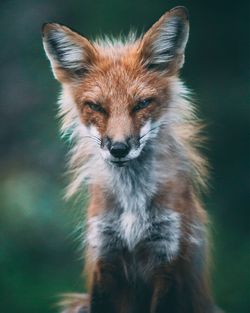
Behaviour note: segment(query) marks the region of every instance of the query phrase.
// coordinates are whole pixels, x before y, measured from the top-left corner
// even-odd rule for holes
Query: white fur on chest
[[[102,250],[118,244],[127,247],[129,251],[132,251],[138,243],[146,237],[149,231],[150,227],[150,221],[148,215],[144,214],[142,217],[139,213],[137,213],[130,211],[124,211],[121,215],[116,215],[115,208],[108,213],[93,217],[89,219],[87,226],[87,233],[86,240],[88,245],[91,246],[96,258],[104,254],[109,251],[104,251]]]
[[[126,242],[127,246],[130,251],[132,251],[139,242],[145,237],[146,237],[148,230],[149,232],[150,224],[149,218],[148,216],[144,211],[142,215],[138,213],[131,211],[125,211],[121,214],[120,219],[120,228],[119,230],[120,236],[124,242]]]
[[[119,201],[123,209],[123,211],[119,218],[119,235],[121,239],[125,242],[129,250],[132,251],[135,247],[147,234],[149,230],[150,226],[150,221],[149,214],[147,208],[147,201],[148,199],[143,191],[139,190],[135,187],[133,188],[131,184],[124,185],[124,181],[121,180],[121,185],[123,185],[123,192],[121,192],[119,197]],[[148,190],[153,189],[152,186],[149,186]],[[152,190],[149,192],[153,192]]]
[[[124,211],[120,214],[116,214],[115,209],[113,209],[101,215],[91,218],[88,222],[87,244],[92,248],[96,259],[106,255],[113,251],[119,250],[125,247],[131,252],[135,251],[138,244],[144,242],[149,243],[151,242],[150,248],[153,252],[153,254],[166,255],[166,260],[171,261],[176,257],[179,251],[181,234],[181,217],[179,213],[167,209],[158,214],[151,214],[150,211],[144,211],[143,215],[140,214],[141,212]]]

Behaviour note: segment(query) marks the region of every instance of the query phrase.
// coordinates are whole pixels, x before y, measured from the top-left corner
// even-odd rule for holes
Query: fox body
[[[207,218],[197,196],[197,186],[204,186],[205,162],[194,148],[199,141],[199,125],[186,89],[177,75],[184,62],[184,51],[188,39],[189,27],[187,11],[181,6],[166,12],[140,39],[131,34],[127,40],[108,39],[91,42],[77,33],[62,25],[51,23],[45,24],[43,28],[44,47],[56,79],[63,85],[60,101],[60,113],[62,120],[62,132],[71,138],[73,145],[70,164],[73,176],[68,192],[68,197],[81,190],[84,183],[88,185],[90,198],[87,214],[86,237],[86,271],[89,295],[76,295],[64,302],[66,313],[96,313],[211,313],[215,310],[210,292],[207,265],[207,239],[206,230]]]

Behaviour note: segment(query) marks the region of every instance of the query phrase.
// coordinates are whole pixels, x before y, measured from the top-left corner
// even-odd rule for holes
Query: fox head
[[[42,27],[44,48],[49,59],[55,77],[63,86],[62,101],[62,110],[64,117],[64,125],[65,129],[73,128],[72,132],[77,132],[77,136],[83,139],[92,140],[97,148],[95,153],[100,155],[105,161],[113,166],[122,166],[139,157],[147,146],[149,141],[156,137],[161,125],[165,122],[164,117],[170,106],[173,95],[173,82],[184,62],[184,51],[188,39],[189,27],[187,10],[183,7],[176,7],[163,15],[144,35],[139,38],[132,37],[125,42],[112,40],[97,41],[92,42],[65,26],[53,23],[47,23]]]

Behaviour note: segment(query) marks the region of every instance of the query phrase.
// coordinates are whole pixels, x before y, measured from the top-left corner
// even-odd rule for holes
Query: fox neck
[[[156,192],[157,181],[155,165],[155,155],[153,150],[149,147],[144,152],[142,156],[135,160],[130,162],[127,166],[121,168],[113,167],[109,168],[110,174],[110,178],[108,181],[108,186],[109,191],[125,211],[131,211],[138,212],[138,209],[143,211],[147,207],[150,200]]]
[[[176,156],[177,153],[173,151],[166,153],[166,152],[171,144],[172,149],[177,149],[170,135],[166,135],[166,128],[162,128],[157,137],[149,141],[138,158],[129,162],[125,167],[118,167],[111,165],[106,165],[101,178],[100,173],[95,170],[93,174],[97,179],[96,183],[104,190],[104,195],[108,194],[122,209],[123,211],[140,213],[143,215],[148,210],[153,198],[157,195],[158,190],[162,189],[162,186],[171,181],[176,180],[178,174],[182,169],[183,161]],[[171,161],[174,160],[175,164]],[[162,139],[164,135],[164,140]]]

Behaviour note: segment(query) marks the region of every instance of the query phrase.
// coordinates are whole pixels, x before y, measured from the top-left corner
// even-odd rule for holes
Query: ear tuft
[[[93,61],[95,56],[95,50],[91,43],[86,39],[77,33],[73,31],[67,27],[56,23],[45,23],[42,27],[42,32],[44,48],[47,55],[51,63],[52,69],[54,74],[57,79],[61,81],[68,77],[69,79],[76,78],[82,75],[86,72]]]
[[[175,7],[169,11],[169,14],[175,14],[173,15],[178,16],[184,19],[189,20],[189,13],[187,8],[183,6],[177,6]]]
[[[141,54],[144,62],[149,69],[152,69],[162,71],[173,74],[177,72],[182,66],[184,62],[184,53],[189,33],[188,10],[184,7],[175,7],[160,18],[148,31],[144,36],[142,42]]]

